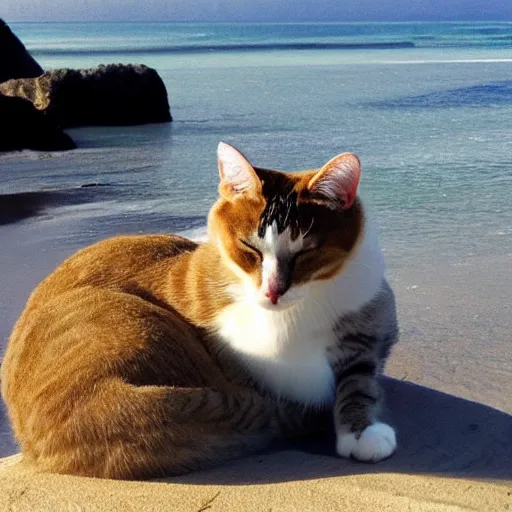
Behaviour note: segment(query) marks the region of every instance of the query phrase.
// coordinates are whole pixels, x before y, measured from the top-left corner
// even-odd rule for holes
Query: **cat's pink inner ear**
[[[328,200],[333,207],[344,209],[349,208],[355,200],[361,172],[361,167],[359,158],[355,154],[349,153],[343,153],[333,158],[322,167],[308,183],[308,189],[313,195],[322,197]]]
[[[256,191],[260,185],[260,181],[253,168],[246,158],[234,147],[221,141],[217,149],[218,164],[221,183],[221,190],[234,194],[251,191]]]

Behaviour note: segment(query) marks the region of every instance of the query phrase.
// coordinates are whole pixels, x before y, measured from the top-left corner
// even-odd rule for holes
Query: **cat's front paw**
[[[352,432],[347,428],[342,427],[337,434],[337,444],[336,448],[339,455],[346,458],[353,458],[360,461],[371,462],[377,462],[386,458],[393,454],[397,447],[395,430],[392,427],[384,423],[377,422],[367,427],[358,435]]]

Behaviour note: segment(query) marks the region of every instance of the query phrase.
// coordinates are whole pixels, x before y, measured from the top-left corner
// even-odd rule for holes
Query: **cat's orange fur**
[[[245,279],[257,288],[262,286],[262,268],[259,251],[252,244],[267,201],[265,190],[283,187],[296,193],[302,216],[295,227],[302,234],[315,221],[304,243],[305,251],[296,258],[290,282],[270,281],[268,309],[285,298],[288,290],[313,281],[329,280],[340,273],[357,244],[365,222],[362,206],[354,196],[359,174],[347,183],[330,176],[345,166],[359,166],[353,155],[341,155],[319,170],[285,174],[251,167],[235,153],[229,153],[237,162],[220,159],[220,198],[209,213],[209,241],[200,245],[179,236],[153,235],[116,237],[83,249],[67,260],[35,289],[12,333],[2,366],[2,391],[17,439],[26,457],[44,471],[113,478],[139,478],[187,472],[262,447],[277,437],[304,433],[312,412],[291,400],[279,400],[246,371],[246,366],[220,340],[218,317],[238,300],[232,289]],[[338,188],[334,195],[323,191],[317,184]]]

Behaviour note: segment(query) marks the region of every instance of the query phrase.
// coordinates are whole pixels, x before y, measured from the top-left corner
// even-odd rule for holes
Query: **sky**
[[[512,20],[512,0],[0,0],[0,18],[10,21],[230,21],[239,22],[262,21],[401,21]]]

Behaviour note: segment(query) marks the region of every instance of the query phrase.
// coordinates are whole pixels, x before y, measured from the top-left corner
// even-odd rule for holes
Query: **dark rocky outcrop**
[[[0,151],[24,149],[47,150],[73,149],[75,145],[69,136],[61,131],[62,127],[102,125],[106,126],[127,125],[172,121],[165,85],[156,71],[143,65],[104,65],[97,68],[84,70],[62,69],[45,72],[29,54],[22,43],[13,33],[4,21],[0,19]]]
[[[44,71],[27,51],[21,41],[13,33],[4,21],[0,18],[0,83],[11,79],[35,77],[41,75]]]
[[[62,131],[55,122],[36,109],[30,101],[22,98],[3,96],[0,92],[0,152],[14,150],[29,149],[49,151],[74,149],[75,145],[71,138]],[[12,80],[33,80],[45,72],[26,50],[23,44],[13,33],[6,23],[0,18],[0,82],[8,83]]]
[[[20,98],[8,97],[0,95],[0,152],[25,149],[31,149],[45,151],[68,150],[76,147],[72,139],[59,128],[52,120],[36,109],[30,101]]]
[[[155,70],[143,65],[132,65],[110,64],[84,70],[62,69],[47,72],[36,78],[11,80],[0,85],[0,93],[9,96],[17,96],[30,100],[36,108],[54,118],[59,125],[66,127],[101,125],[107,126],[122,125],[131,125],[172,121],[165,85]]]

